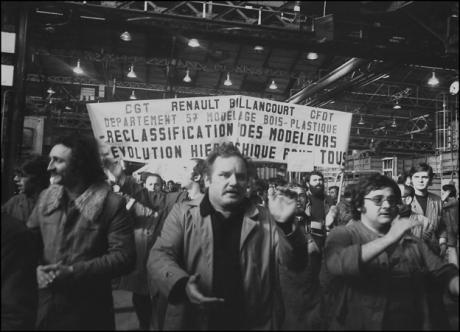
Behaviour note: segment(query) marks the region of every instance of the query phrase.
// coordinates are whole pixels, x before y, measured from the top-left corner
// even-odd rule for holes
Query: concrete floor
[[[132,293],[127,291],[119,290],[114,290],[113,293],[115,313],[115,322],[116,330],[119,331],[139,330],[139,325],[137,317],[135,313],[134,308],[132,302]]]
[[[139,325],[138,320],[133,307],[132,300],[132,293],[127,291],[119,290],[114,290],[113,293],[115,312],[115,320],[116,330],[119,331],[139,330]],[[446,296],[444,298],[449,316],[450,323],[453,331],[458,331],[459,326],[458,321],[458,300],[456,301],[451,298]]]

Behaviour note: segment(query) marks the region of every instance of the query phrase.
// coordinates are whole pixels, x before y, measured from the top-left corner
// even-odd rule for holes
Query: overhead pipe
[[[310,85],[287,99],[286,102],[293,103],[299,103],[319,91],[323,89],[329,85],[343,77],[364,64],[369,62],[369,60],[358,58],[352,58],[328,74],[317,81],[317,82]]]
[[[343,83],[327,93],[317,97],[315,100],[309,103],[309,106],[317,106],[317,107],[325,101],[330,99],[335,96],[344,91],[353,88],[358,88],[363,87],[376,81],[384,77],[384,76],[389,70],[395,66],[393,62],[385,64],[382,68],[377,68],[377,71],[371,70],[371,66],[373,63],[372,61],[367,64],[366,73],[362,73],[357,76],[353,78],[348,82]]]

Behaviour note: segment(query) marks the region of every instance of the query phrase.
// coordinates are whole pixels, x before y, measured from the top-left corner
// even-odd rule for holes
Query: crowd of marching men
[[[459,284],[458,267],[458,197],[454,184],[444,184],[441,198],[428,190],[434,175],[431,167],[425,163],[414,166],[406,176],[397,181],[378,173],[371,174],[346,187],[338,202],[339,187],[330,187],[326,195],[322,172],[312,171],[304,183],[287,183],[283,178],[258,179],[253,164],[232,143],[223,143],[205,158],[178,161],[180,170],[166,186],[161,174],[145,172],[136,177],[126,173],[121,162],[103,152],[93,139],[74,135],[57,139],[48,155],[29,158],[17,170],[15,180],[19,192],[2,205],[2,283],[1,330],[115,330],[112,290],[119,289],[130,291],[140,330],[242,330],[251,329],[274,330],[370,330],[419,330],[454,329],[445,307],[446,299],[458,303]]]

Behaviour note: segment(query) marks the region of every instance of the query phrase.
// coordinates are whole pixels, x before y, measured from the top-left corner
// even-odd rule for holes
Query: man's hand
[[[109,177],[109,179],[111,174],[114,178],[110,179],[112,182],[118,182],[119,179],[123,173],[123,168],[122,161],[118,159],[116,159],[112,157],[107,157],[103,159],[103,164],[104,168],[110,172]]]
[[[186,287],[186,293],[188,298],[191,303],[201,305],[210,305],[224,302],[224,298],[211,297],[207,297],[202,294],[198,286],[199,274],[195,274],[191,276],[187,282]]]
[[[288,221],[294,214],[296,210],[296,203],[297,205],[296,199],[290,198],[284,194],[280,191],[273,188],[268,188],[268,202],[269,210],[272,215],[276,221],[280,223],[284,223]]]
[[[54,270],[50,270],[48,269],[49,265],[43,266],[44,265],[39,265],[36,270],[36,276],[39,290],[47,287],[53,282],[56,277],[56,272],[55,274]]]
[[[390,229],[388,233],[387,232],[387,236],[389,236],[391,240],[395,242],[399,240],[403,235],[411,229],[415,227],[423,225],[423,221],[417,219],[403,218],[397,216],[393,221]]]
[[[333,224],[336,218],[338,213],[338,209],[337,206],[333,205],[330,208],[328,213],[325,218],[325,224],[326,228],[330,228]]]
[[[441,196],[441,200],[444,202],[449,196],[451,192],[452,191],[448,190],[446,191],[442,191]]]
[[[446,255],[447,251],[447,243],[445,242],[443,243],[441,243],[440,246],[440,257],[444,257]]]
[[[66,278],[73,273],[73,267],[68,265],[64,265],[60,262],[59,263],[41,266],[37,267],[37,280],[39,283],[39,287],[44,285],[46,287],[53,282],[61,280]],[[40,271],[40,279],[39,276],[39,269]]]

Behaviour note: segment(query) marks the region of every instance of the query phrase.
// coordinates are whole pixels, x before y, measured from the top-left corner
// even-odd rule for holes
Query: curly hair
[[[212,167],[217,157],[227,158],[232,157],[237,157],[242,159],[246,167],[247,173],[247,178],[249,178],[249,173],[252,166],[249,165],[250,163],[249,159],[245,157],[233,143],[229,142],[224,142],[213,150],[207,157],[205,164],[205,172],[210,178],[212,171]]]
[[[308,183],[313,175],[319,176],[324,182],[324,174],[323,176],[322,172],[315,170],[311,172],[310,173],[308,177],[307,181]]]
[[[60,144],[70,148],[72,152],[70,161],[69,170],[81,177],[83,182],[87,184],[91,184],[104,181],[106,177],[102,167],[97,142],[93,137],[78,135],[70,135],[68,136],[59,137],[54,143],[56,145]]]
[[[385,188],[391,188],[396,196],[397,201],[401,201],[401,192],[396,182],[392,179],[386,176],[379,173],[373,173],[365,177],[360,179],[359,182],[354,185],[352,200],[352,209],[353,219],[360,220],[360,216],[361,212],[357,209],[361,209],[364,205],[364,197],[372,191]]]

